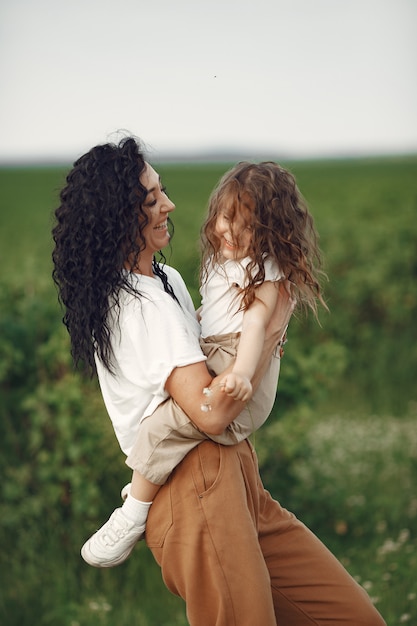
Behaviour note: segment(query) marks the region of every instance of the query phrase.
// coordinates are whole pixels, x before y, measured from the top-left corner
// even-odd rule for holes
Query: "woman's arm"
[[[167,379],[165,389],[176,402],[183,409],[198,428],[210,435],[217,435],[222,433],[225,429],[243,410],[245,403],[234,399],[222,391],[221,382],[225,375],[232,370],[232,366],[213,379],[208,372],[204,362],[175,368]],[[281,282],[275,308],[267,328],[264,342],[258,367],[251,382],[255,390],[267,368],[271,357],[278,343],[281,339],[295,306],[295,302],[291,299],[289,286]],[[211,387],[212,391],[210,398],[211,411],[203,412],[200,407],[207,402],[202,390],[207,387]]]
[[[225,429],[240,413],[244,407],[244,403],[235,400],[222,391],[219,384],[210,376],[204,361],[193,364],[175,368],[169,376],[165,385],[165,389],[189,417],[192,422],[201,430],[210,435],[217,435],[222,433]],[[206,403],[206,398],[203,393],[203,389],[209,387],[213,390],[210,399],[211,410],[206,412],[200,408]]]

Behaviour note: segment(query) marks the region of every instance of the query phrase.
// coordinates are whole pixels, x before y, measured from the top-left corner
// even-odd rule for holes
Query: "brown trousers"
[[[384,622],[364,591],[325,547],[295,516],[281,507],[263,487],[258,471],[256,455],[251,445],[246,440],[234,446],[224,446],[206,440],[193,449],[173,472],[154,500],[147,523],[146,541],[161,569],[166,587],[185,600],[188,620],[191,626],[384,626]]]

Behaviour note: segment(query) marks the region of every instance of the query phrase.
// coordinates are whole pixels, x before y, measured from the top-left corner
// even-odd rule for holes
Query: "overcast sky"
[[[306,157],[379,153],[417,152],[417,0],[0,0],[0,161],[60,158],[72,161],[95,144],[114,139],[113,132],[123,128],[142,138],[156,154],[230,149]]]

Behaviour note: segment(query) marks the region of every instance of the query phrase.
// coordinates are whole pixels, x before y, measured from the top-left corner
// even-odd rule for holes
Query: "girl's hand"
[[[236,372],[231,372],[224,377],[220,382],[220,388],[228,395],[232,397],[236,400],[239,400],[243,402],[247,402],[252,397],[253,391],[252,385],[249,378]]]

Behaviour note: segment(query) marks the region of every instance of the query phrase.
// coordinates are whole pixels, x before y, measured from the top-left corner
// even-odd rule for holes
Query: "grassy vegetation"
[[[417,505],[415,487],[417,475],[416,401],[417,343],[416,320],[417,308],[417,222],[416,157],[390,159],[289,163],[315,216],[329,277],[326,292],[331,314],[321,314],[321,325],[301,317],[292,321],[277,400],[270,420],[254,439],[266,484],[277,498],[306,522],[327,543],[370,594],[390,626],[417,623]],[[145,545],[139,545],[127,563],[110,571],[88,568],[79,557],[79,547],[116,505],[119,489],[129,478],[103,406],[97,384],[71,371],[68,340],[62,325],[50,274],[52,212],[67,168],[0,168],[0,413],[0,461],[2,514],[0,518],[0,570],[7,573],[0,590],[0,622],[12,626],[88,626],[93,625],[185,626],[183,602],[167,593],[158,569]],[[156,164],[177,207],[174,217],[176,231],[168,260],[182,272],[197,305],[198,235],[209,193],[228,164],[202,165]]]

